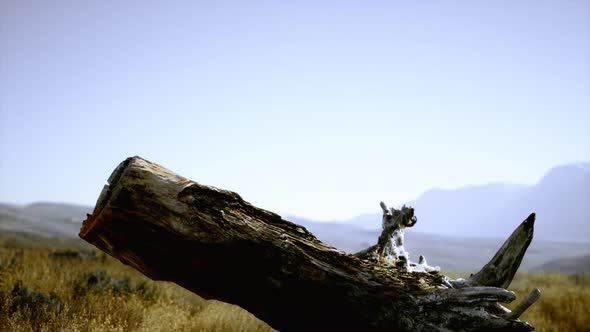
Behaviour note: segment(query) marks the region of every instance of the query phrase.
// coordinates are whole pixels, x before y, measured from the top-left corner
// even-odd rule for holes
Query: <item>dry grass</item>
[[[539,288],[542,293],[541,298],[522,315],[520,319],[528,322],[535,327],[535,331],[590,331],[590,273],[572,275],[554,272],[527,272],[518,273],[509,288],[517,294],[517,299],[509,304],[503,304],[508,308],[512,309],[535,288]],[[451,274],[451,277],[467,277],[459,274]]]
[[[510,287],[518,296],[517,300],[507,307],[512,308],[534,288],[539,288],[542,292],[541,298],[522,315],[521,319],[531,322],[536,327],[536,331],[590,331],[590,274],[570,275],[559,273],[521,273],[516,276]]]
[[[2,241],[0,236],[0,331],[208,331],[273,331],[270,327],[239,307],[216,301],[207,301],[172,283],[151,281],[134,270],[103,254],[90,259],[50,257],[57,250],[19,243]],[[511,286],[519,297],[509,308],[515,305],[535,287],[541,288],[543,294],[540,300],[529,309],[521,319],[528,321],[540,331],[590,331],[590,274],[574,276],[556,273],[519,273]]]
[[[23,249],[0,247],[0,331],[197,331],[273,331],[270,327],[239,307],[216,301],[207,301],[172,283],[151,281],[137,272],[113,259],[100,254],[93,260],[84,260],[73,258],[50,258],[53,249],[31,248]]]

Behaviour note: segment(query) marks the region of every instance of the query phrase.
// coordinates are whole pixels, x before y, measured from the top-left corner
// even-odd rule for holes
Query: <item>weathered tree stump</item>
[[[348,254],[324,244],[304,228],[283,219],[278,215],[251,205],[235,193],[196,183],[139,157],[132,157],[121,163],[112,174],[98,199],[94,212],[83,222],[80,237],[153,279],[172,281],[208,299],[215,299],[239,305],[275,328],[284,331],[332,330],[385,331],[464,331],[495,330],[532,331],[532,326],[516,319],[538,296],[537,289],[513,313],[497,303],[514,301],[515,293],[504,289],[509,285],[532,238],[534,213],[518,227],[492,260],[479,272],[469,279],[452,280],[440,274],[436,268],[429,267],[423,258],[419,263],[412,263],[403,249],[403,228],[412,226],[416,221],[413,209],[405,207],[400,210],[389,209],[382,203],[384,213],[383,232],[376,245],[356,255]]]

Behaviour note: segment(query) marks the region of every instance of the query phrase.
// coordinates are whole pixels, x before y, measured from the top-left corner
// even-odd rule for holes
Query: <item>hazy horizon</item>
[[[0,201],[21,204],[42,200],[93,206],[109,174],[126,157],[139,155],[200,183],[235,191],[257,206],[283,214],[319,220],[345,219],[377,210],[381,199],[394,204],[408,202],[431,188],[453,188],[499,182],[534,185],[552,167],[590,159],[590,3],[586,1],[532,1],[480,3],[456,1],[423,5],[374,1],[355,3],[302,1],[297,3],[233,2],[163,4],[104,2],[99,3],[11,1],[0,2]]]
[[[447,192],[451,192],[456,190],[497,185],[506,186],[523,186],[525,187],[538,184],[542,178],[530,184],[522,183],[492,182],[473,185],[467,185],[449,188],[433,187],[421,192],[417,197],[401,202],[395,202],[387,201],[388,206],[398,206],[412,202],[429,192],[440,190]],[[357,217],[370,214],[379,214],[381,210],[378,206],[378,201],[376,204],[377,208],[370,211],[366,211],[351,215],[338,218],[329,217],[324,219],[319,219],[297,214],[297,212],[292,213],[277,211],[273,211],[287,218],[291,217],[292,218],[303,219],[316,222],[334,222],[349,221]],[[55,201],[48,199],[41,199],[39,200],[24,202],[0,201],[1,203],[19,206],[25,206],[33,204],[42,204],[44,203],[55,204],[76,205],[94,208],[95,202],[90,204],[62,201]],[[590,165],[590,160],[586,161],[580,161],[567,164],[557,165],[549,170],[548,172],[556,167],[571,165]],[[247,197],[242,197],[247,200]]]

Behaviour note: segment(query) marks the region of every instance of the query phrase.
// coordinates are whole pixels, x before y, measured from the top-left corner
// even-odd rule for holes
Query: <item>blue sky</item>
[[[0,1],[0,201],[21,204],[41,200],[93,205],[112,169],[127,156],[139,155],[199,182],[236,191],[250,202],[277,212],[319,219],[339,219],[370,211],[379,211],[378,202],[402,203],[433,187],[451,188],[494,182],[534,183],[552,166],[590,158],[590,1],[450,1],[440,2],[362,1],[232,2],[216,1],[156,2]]]

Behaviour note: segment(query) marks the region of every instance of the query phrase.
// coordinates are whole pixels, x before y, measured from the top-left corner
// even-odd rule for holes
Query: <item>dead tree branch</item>
[[[139,157],[133,157],[122,162],[111,175],[97,202],[94,212],[84,221],[80,237],[153,279],[172,281],[206,298],[213,298],[239,305],[279,330],[288,331],[318,330],[399,331],[464,331],[493,330],[532,331],[532,326],[517,319],[533,300],[524,303],[511,313],[497,303],[514,301],[515,294],[504,289],[509,285],[532,238],[534,214],[519,226],[493,259],[477,274],[466,280],[451,280],[426,264],[425,259],[412,264],[403,247],[403,231],[417,222],[412,208],[389,209],[382,203],[384,215],[383,231],[376,245],[356,255],[347,254],[324,244],[303,227],[284,220],[278,215],[251,205],[235,193],[196,183]]]

